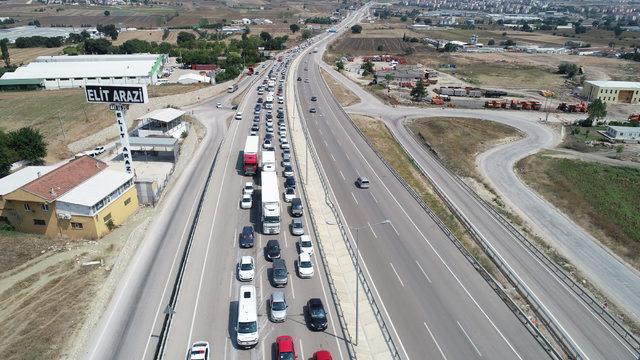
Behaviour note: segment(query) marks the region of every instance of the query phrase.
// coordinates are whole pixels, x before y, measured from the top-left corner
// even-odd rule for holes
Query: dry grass
[[[503,142],[510,141],[522,137],[521,133],[513,127],[495,122],[480,119],[466,118],[435,117],[412,120],[408,127],[424,141],[427,146],[434,150],[443,161],[460,176],[470,177],[482,182],[481,177],[477,171],[475,161],[477,155]]]
[[[339,102],[342,107],[347,107],[359,103],[360,101],[359,97],[355,94],[343,86],[338,83],[334,77],[329,74],[325,69],[321,69],[322,75],[327,84],[334,96]]]
[[[159,97],[178,94],[186,93],[194,91],[210,86],[209,84],[199,83],[194,84],[167,84],[148,86],[148,93],[149,97]]]
[[[0,258],[0,275],[23,264],[41,255],[45,251],[49,249],[53,246],[60,246],[64,244],[65,240],[56,238],[52,239],[40,235],[23,233],[11,231],[0,231]]]
[[[17,65],[26,64],[35,60],[39,56],[61,55],[63,47],[58,48],[9,48],[11,63]]]
[[[538,154],[526,158],[517,163],[516,169],[525,182],[571,218],[576,223],[587,230],[601,242],[637,269],[640,269],[640,194],[637,190],[640,183],[640,169],[618,167],[594,163],[588,163],[577,160],[560,159]]]
[[[93,133],[98,129],[102,129],[114,123],[114,116],[104,104],[87,104],[82,89],[68,90],[19,92],[0,92],[0,128],[8,131],[27,126],[40,130],[48,144],[48,154],[45,162],[55,162],[73,155],[67,149],[68,144]]]
[[[160,30],[152,29],[154,30],[143,30],[127,31],[119,33],[117,40],[113,41],[113,45],[119,45],[129,40],[135,39],[159,43],[164,41],[176,44],[177,39],[177,35],[179,31],[171,31],[167,39],[164,40],[162,39],[164,31]]]

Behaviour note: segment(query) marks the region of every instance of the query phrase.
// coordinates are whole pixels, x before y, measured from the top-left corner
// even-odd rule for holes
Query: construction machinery
[[[568,104],[563,102],[558,105],[557,109],[560,111],[564,112],[575,113],[577,112],[584,113],[586,112],[588,107],[587,103],[583,102],[581,102],[577,104]]]

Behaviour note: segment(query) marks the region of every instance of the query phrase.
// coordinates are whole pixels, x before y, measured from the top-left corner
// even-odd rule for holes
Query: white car
[[[267,126],[266,131],[267,133],[272,134],[274,133],[274,129],[273,126]]]
[[[238,265],[238,279],[241,281],[250,281],[254,279],[255,273],[255,267],[254,260],[252,256],[242,256],[242,257]]]
[[[278,134],[279,134],[280,138],[286,138],[287,134],[285,130],[280,130]]]
[[[300,278],[311,278],[314,274],[314,268],[313,263],[311,259],[311,255],[303,252],[299,254],[298,263],[298,273]]]
[[[216,108],[222,108],[222,103],[218,102],[216,105]]]
[[[193,344],[189,352],[188,360],[209,360],[210,352],[210,346],[208,342],[204,341],[198,341]]]
[[[242,111],[241,113],[240,111],[236,113],[235,118],[237,120],[242,120]]]
[[[299,238],[298,243],[298,248],[300,253],[306,253],[312,256],[314,252],[314,248],[311,239],[309,235],[303,235]]]
[[[293,198],[297,197],[296,196],[295,193],[295,189],[289,187],[287,188],[286,188],[283,195],[284,197],[285,202],[291,202]]]
[[[289,145],[288,141],[287,141],[280,143],[280,148],[283,149],[290,149],[290,143]]]
[[[252,196],[249,194],[245,194],[247,193],[243,194],[240,204],[240,207],[243,209],[250,209],[252,206]]]
[[[254,190],[254,186],[253,182],[246,182],[244,187],[243,190],[243,194],[253,195]]]
[[[282,131],[286,131],[287,129],[285,124],[280,124],[279,126],[279,130]]]

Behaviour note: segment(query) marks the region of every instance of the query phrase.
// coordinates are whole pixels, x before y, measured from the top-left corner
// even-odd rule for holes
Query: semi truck
[[[261,217],[263,232],[263,234],[280,234],[280,202],[279,204],[280,194],[278,188],[278,178],[276,172],[271,172],[261,171]]]
[[[271,150],[262,150],[261,159],[262,163],[261,168],[263,172],[267,171],[268,172],[275,172],[276,170],[276,166],[275,151]]]
[[[248,136],[246,140],[245,146],[243,152],[243,171],[245,175],[252,175],[256,174],[258,165],[259,136]]]

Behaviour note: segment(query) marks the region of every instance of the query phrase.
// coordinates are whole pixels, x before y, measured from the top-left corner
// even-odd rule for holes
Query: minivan
[[[259,340],[256,292],[254,285],[244,285],[240,287],[238,303],[238,310],[237,323],[235,328],[236,332],[236,341],[238,346],[244,348],[249,348],[256,345]]]
[[[283,287],[287,285],[288,281],[288,271],[284,259],[274,259],[272,269],[272,279],[274,287]]]
[[[303,214],[303,207],[302,202],[300,198],[293,198],[291,202],[291,215],[294,217],[301,217]]]

